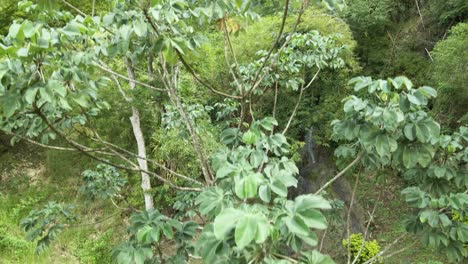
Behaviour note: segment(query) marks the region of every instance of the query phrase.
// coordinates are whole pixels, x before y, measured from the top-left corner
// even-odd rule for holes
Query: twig
[[[319,190],[314,193],[317,194],[318,194],[328,187],[331,184],[335,181],[342,176],[352,167],[363,157],[365,152],[363,151],[361,151],[359,155],[346,167],[330,180],[322,186]]]
[[[234,80],[241,94],[242,97],[243,93],[243,88],[239,81],[230,64],[228,56],[227,47],[227,42],[230,41],[228,35],[229,34],[225,28],[224,46],[224,53],[225,61],[230,73]],[[235,57],[234,60],[236,60]]]
[[[17,137],[30,143],[41,147],[55,150],[64,151],[79,151],[75,148],[70,148],[55,146],[43,144],[41,143],[21,135],[11,132],[1,129],[0,130],[1,131],[6,134],[12,136]],[[98,153],[99,154],[108,155],[112,156],[114,154],[107,152],[102,151],[95,149],[90,148],[86,148],[82,151]]]
[[[354,202],[355,196],[359,182],[359,178],[360,174],[357,174],[356,179],[355,185],[354,186],[350,203],[347,214],[346,229],[348,242],[347,245],[347,263],[349,264],[351,260],[351,251],[350,246],[351,248],[350,229],[350,222],[352,207]]]
[[[61,137],[70,145],[75,148],[80,152],[93,159],[120,169],[131,171],[148,173],[156,178],[162,182],[167,184],[172,188],[184,191],[192,191],[199,192],[203,191],[199,188],[185,187],[178,186],[161,176],[153,172],[148,171],[137,168],[131,168],[121,165],[113,163],[107,160],[93,155],[86,151],[88,148],[70,139],[61,131],[56,128],[39,109],[34,103],[33,106],[37,115],[48,125],[51,130]]]
[[[61,0],[62,2],[74,10],[78,13],[83,16],[86,16],[86,14],[82,11],[70,3],[64,0]]]
[[[276,81],[275,86],[274,102],[273,105],[272,116],[275,120],[276,118],[276,111],[277,105],[278,89],[278,81],[277,83]],[[274,127],[273,126],[272,131],[271,130],[270,136],[273,135],[274,131]]]
[[[323,247],[325,238],[327,234],[328,229],[329,228],[325,229],[321,239],[319,248],[319,252],[321,252]]]
[[[119,80],[118,79],[115,75],[112,74],[112,77],[117,86],[119,91],[125,100],[125,101],[130,102],[132,101],[132,99],[126,95],[123,89],[120,84]]]
[[[298,261],[290,257],[277,253],[272,253],[272,255],[273,255],[280,258],[284,259],[292,263],[299,263]]]
[[[182,63],[187,70],[194,78],[196,80],[211,91],[216,94],[224,96],[229,98],[236,99],[240,99],[243,97],[228,94],[217,90],[215,89],[209,84],[198,76],[190,65],[186,62],[181,53],[177,50],[175,50],[178,55],[179,58]]]
[[[270,50],[262,65],[258,70],[254,79],[252,87],[248,92],[247,94],[249,94],[258,86],[268,73],[271,68],[271,66],[275,64],[275,61],[278,57],[280,52],[285,48],[291,39],[291,37],[287,38],[285,42],[282,46],[278,51],[275,57],[273,58],[269,68],[267,68],[267,69],[261,78],[258,78],[261,72],[265,67],[269,57],[270,57],[272,52],[274,48],[278,43],[280,36],[278,36],[277,40]],[[303,0],[295,23],[290,33],[291,35],[295,32],[303,14],[306,6],[308,2],[307,0]],[[283,15],[283,21],[287,15],[287,12],[288,4],[285,8],[285,12]],[[284,22],[282,22],[282,28],[284,28]]]
[[[200,143],[201,139],[199,137],[191,120],[187,114],[179,97],[176,90],[177,86],[177,82],[179,66],[176,66],[171,78],[169,77],[169,73],[167,69],[166,64],[163,57],[160,54],[160,62],[163,73],[161,74],[161,78],[167,90],[168,95],[173,104],[176,108],[182,118],[185,122],[186,126],[191,138],[194,149],[198,157],[198,160],[200,164],[203,175],[207,184],[210,184],[214,179],[206,158],[204,152]]]
[[[261,72],[266,65],[276,46],[279,42],[282,36],[286,22],[287,14],[288,16],[289,4],[289,0],[286,0],[285,3],[285,7],[279,32],[277,37],[273,44],[268,52],[267,56],[266,56],[264,61],[260,68],[258,70],[255,76],[253,84],[254,83],[256,83],[258,79]],[[303,4],[304,6],[304,2],[305,2],[304,0]]]
[[[370,215],[369,221],[368,221],[365,232],[364,233],[360,248],[353,261],[352,264],[355,264],[358,259],[364,248],[365,243],[367,238],[367,234],[371,223],[373,219],[377,206],[381,196],[382,192],[380,192],[377,200]]]
[[[374,262],[375,261],[392,247],[396,244],[403,238],[409,234],[405,233],[396,238],[392,243],[387,246],[380,252],[370,259],[363,263],[364,264],[369,264]]]
[[[232,42],[231,41],[229,32],[227,28],[226,19],[223,19],[225,31],[226,39],[232,56],[237,70],[239,71],[239,64],[237,60],[237,57],[233,48]]]
[[[294,109],[287,123],[287,124],[282,133],[284,135],[287,131],[289,128],[294,117],[295,116],[301,101],[304,90],[308,88],[314,81],[318,75],[320,71],[320,68],[319,68],[309,83],[304,88],[304,85],[301,86],[300,91],[299,97],[296,104]]]
[[[426,47],[425,50],[426,51],[428,55],[432,62],[433,61],[434,61],[432,56]]]
[[[94,140],[98,141],[103,144],[118,150],[134,157],[138,159],[144,159],[163,170],[167,171],[175,176],[185,180],[189,181],[198,185],[202,186],[204,185],[200,182],[194,179],[176,172],[157,162],[155,160],[140,156],[139,155],[125,149],[107,141],[103,140],[99,135],[96,130],[93,129],[94,132],[96,136],[96,138],[92,140]]]
[[[155,87],[146,83],[141,82],[136,80],[132,80],[126,76],[125,76],[114,71],[104,65],[102,65],[98,63],[94,63],[95,66],[109,73],[127,81],[132,82],[134,83],[156,91],[165,92],[165,89]]]
[[[415,245],[418,241],[419,240],[415,240],[414,242],[407,246],[391,253],[387,255],[382,256],[381,259],[383,259],[391,257],[400,253],[407,250]]]
[[[421,23],[424,29],[426,29],[424,24],[423,17],[421,13],[421,11],[419,5],[418,0],[415,0],[416,5],[418,12],[419,15],[421,20]]]

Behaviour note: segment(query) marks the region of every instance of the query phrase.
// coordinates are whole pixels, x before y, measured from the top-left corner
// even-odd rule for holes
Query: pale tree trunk
[[[132,126],[134,136],[137,144],[138,160],[139,169],[142,170],[141,173],[142,181],[141,186],[143,190],[144,194],[145,206],[146,210],[155,208],[154,207],[152,196],[149,192],[151,188],[150,178],[148,174],[143,171],[148,171],[148,166],[146,156],[146,148],[143,134],[141,129],[140,120],[140,115],[138,109],[132,105],[132,115],[130,119]],[[132,81],[129,81],[130,89],[135,89],[135,75],[132,64],[127,58],[126,64],[129,77]]]

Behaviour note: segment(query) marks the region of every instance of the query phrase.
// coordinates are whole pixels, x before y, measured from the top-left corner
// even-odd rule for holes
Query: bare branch
[[[146,158],[146,146],[143,132],[141,128],[140,121],[140,114],[138,109],[134,106],[132,106],[132,117],[131,115],[130,120],[132,127],[133,133],[137,146],[138,155]],[[144,192],[145,204],[146,209],[153,209],[154,205],[152,195],[148,192],[151,188],[151,182],[148,174],[144,172],[141,172],[141,179],[142,181],[141,186]],[[133,64],[129,58],[125,58],[125,63],[127,71],[129,77],[129,81],[130,89],[133,90],[136,88],[135,80],[136,80],[135,70],[134,72]],[[148,162],[144,159],[137,158],[139,168],[143,170],[148,170]]]
[[[49,128],[66,141],[70,145],[75,148],[80,152],[89,157],[100,162],[110,165],[117,168],[129,171],[140,172],[148,173],[156,178],[160,181],[166,184],[172,188],[184,191],[191,191],[200,192],[203,190],[199,188],[185,187],[178,186],[173,183],[167,179],[153,172],[149,171],[142,170],[138,168],[131,168],[121,165],[113,163],[105,159],[96,156],[91,154],[87,149],[90,149],[70,139],[61,131],[56,128],[39,109],[35,104],[33,106],[37,115],[49,126]]]
[[[346,229],[348,242],[347,245],[347,263],[350,264],[351,252],[350,246],[351,248],[350,229],[350,222],[352,207],[354,203],[355,196],[359,182],[359,178],[360,174],[357,174],[356,179],[355,185],[354,186],[350,203],[347,214]]]
[[[278,35],[276,39],[272,45],[262,65],[258,70],[254,79],[254,82],[252,83],[256,83],[258,80],[260,74],[263,69],[266,65],[275,48],[278,44],[283,34],[284,28],[286,23],[286,19],[288,14],[289,6],[289,0],[286,0],[285,3],[285,7],[279,32],[278,31]],[[304,0],[303,4],[304,6],[304,2],[305,2]]]
[[[276,118],[276,111],[277,105],[278,89],[278,81],[277,83],[276,81],[275,86],[274,102],[273,105],[272,116],[275,120]],[[274,127],[273,127],[271,132],[270,135],[273,135],[274,131]]]
[[[391,243],[387,246],[380,252],[370,259],[363,263],[364,264],[368,264],[373,263],[378,260],[379,257],[381,256],[391,248],[396,245],[399,241],[409,235],[406,233],[404,234],[403,234],[398,237]]]
[[[112,70],[106,65],[100,65],[104,62],[100,62],[101,64],[95,63],[94,65],[99,68],[115,76],[130,82],[137,84],[156,91],[165,92],[165,89],[155,87],[146,83],[141,82],[136,80],[132,80],[126,76],[123,75],[116,72]]]
[[[415,245],[418,241],[419,240],[415,240],[415,241],[407,246],[402,248],[387,255],[382,256],[381,259],[382,260],[386,258],[389,258],[393,256],[401,253],[407,250]],[[375,263],[375,260],[374,261]]]
[[[237,57],[233,48],[233,46],[230,38],[230,34],[227,27],[226,19],[223,19],[225,35],[226,40],[230,50],[232,56],[236,67],[237,71],[239,71],[239,64],[237,60]]]
[[[371,223],[373,220],[378,203],[380,200],[381,194],[383,193],[379,193],[379,196],[375,203],[371,213],[370,216],[369,220],[366,227],[363,237],[360,248],[353,261],[352,264],[355,264],[357,261],[364,248],[366,242],[367,236],[368,231]]]
[[[132,100],[129,96],[128,98],[124,91],[120,84],[119,80],[118,79],[115,75],[112,75],[112,77],[117,86],[119,91],[123,97],[127,102],[131,102]]]
[[[117,150],[133,157],[141,159],[144,159],[156,166],[172,174],[177,177],[181,178],[181,179],[189,181],[198,185],[204,186],[202,185],[204,184],[194,179],[176,172],[157,162],[155,160],[139,156],[139,155],[125,149],[109,142],[102,139],[97,132],[93,129],[94,132],[96,136],[97,137],[92,139],[98,141],[101,143],[109,147]]]
[[[83,16],[86,16],[86,14],[82,11],[67,1],[65,0],[61,0],[61,2],[62,2],[66,5],[74,10],[78,13]]]
[[[196,80],[211,91],[212,92],[216,94],[224,96],[229,98],[236,99],[242,99],[242,97],[228,94],[215,89],[209,84],[198,76],[190,65],[186,62],[181,53],[177,50],[176,49],[176,53],[178,54],[180,60],[189,73],[192,75],[195,80]]]
[[[299,263],[299,261],[297,261],[297,260],[287,256],[279,254],[280,253],[271,253],[275,256],[279,258],[284,259],[290,262],[291,263]]]
[[[21,135],[1,129],[0,130],[1,131],[6,134],[12,136],[17,137],[30,143],[39,146],[39,147],[62,151],[79,151],[75,148],[70,148],[55,146],[44,144]],[[91,148],[85,148],[87,149],[83,149],[83,151],[97,153],[97,154],[108,155],[113,155],[112,153],[106,152]]]
[[[320,71],[320,68],[319,68],[309,83],[304,88],[304,84],[301,85],[299,97],[296,104],[294,109],[287,123],[287,124],[282,133],[283,135],[286,133],[290,126],[292,121],[295,116],[301,101],[304,90],[305,90],[314,82]]]
[[[177,65],[174,69],[171,78],[164,59],[160,54],[160,62],[163,73],[160,72],[161,78],[166,88],[169,97],[171,101],[176,108],[182,118],[185,122],[188,131],[190,135],[195,152],[197,154],[203,175],[207,184],[211,184],[213,180],[213,176],[202,148],[201,140],[198,135],[192,122],[192,121],[187,114],[181,101],[177,93],[177,84],[179,67]]]
[[[321,192],[325,189],[335,181],[342,176],[352,167],[363,157],[365,152],[363,151],[361,151],[359,155],[346,167],[330,180],[322,186],[319,190],[315,192],[315,194],[319,194]]]
[[[247,94],[249,94],[258,86],[268,73],[271,68],[272,65],[274,65],[277,58],[281,50],[283,50],[289,42],[291,38],[287,38],[285,42],[281,48],[278,51],[275,57],[273,58],[269,68],[268,67],[264,74],[261,78],[257,78],[259,77],[261,72],[265,67],[274,49],[278,43],[281,37],[285,22],[285,21],[287,14],[287,9],[289,5],[288,3],[285,8],[285,13],[283,14],[283,18],[282,25],[280,29],[280,34],[274,44],[271,48],[261,67],[258,70],[254,79],[252,87]],[[308,2],[308,0],[303,0],[295,23],[290,33],[291,34],[295,33],[298,25],[300,21],[305,9]]]
[[[240,93],[241,93],[241,97],[243,94],[243,87],[240,83],[230,64],[228,56],[227,47],[229,44],[227,45],[228,41],[230,44],[229,34],[226,28],[226,24],[225,25],[224,49],[224,55],[226,64],[232,77],[233,77],[234,81],[236,84]],[[235,63],[237,64],[236,58],[234,58]],[[237,68],[238,71],[238,66],[236,66]]]

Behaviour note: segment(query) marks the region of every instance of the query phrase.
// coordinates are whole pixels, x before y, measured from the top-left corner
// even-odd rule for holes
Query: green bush
[[[114,232],[112,229],[110,229],[100,236],[98,238],[89,240],[89,239],[83,240],[79,247],[77,254],[80,259],[80,263],[93,264],[108,263],[112,263],[112,257],[111,255],[113,246],[112,239]]]
[[[15,256],[19,256],[23,254],[28,251],[29,251],[30,247],[31,244],[29,242],[22,238],[17,237],[13,235],[8,231],[6,226],[4,224],[0,223],[0,252],[10,253],[11,255]]]
[[[381,249],[376,240],[368,241],[363,242],[363,237],[361,233],[356,234],[352,234],[350,237],[351,242],[350,247],[350,252],[352,261],[359,252],[362,246],[362,249],[356,262],[358,264],[364,263],[369,260],[375,256],[379,253]],[[344,239],[342,243],[346,252],[348,251],[348,240]],[[380,259],[377,263],[381,263]]]
[[[434,107],[434,111],[440,121],[453,127],[457,127],[459,122],[463,124],[466,123],[466,103],[468,99],[468,94],[466,89],[466,85],[468,78],[466,71],[468,64],[468,56],[463,56],[463,52],[468,49],[468,45],[466,41],[468,37],[468,23],[459,23],[450,29],[450,33],[447,38],[437,43],[433,51],[434,63],[434,67],[433,78],[439,87],[438,91],[439,95]]]

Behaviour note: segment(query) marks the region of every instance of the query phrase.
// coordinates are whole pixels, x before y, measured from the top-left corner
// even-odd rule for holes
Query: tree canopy
[[[227,1],[151,0],[88,1],[83,5],[78,1],[23,1],[1,8],[17,15],[0,40],[0,131],[10,136],[12,145],[21,141],[58,151],[77,152],[93,161],[96,166],[82,172],[83,185],[77,189],[90,201],[105,200],[120,208],[128,205],[128,233],[111,254],[116,263],[281,263],[335,263],[332,253],[321,249],[334,215],[345,211],[329,189],[337,180],[353,174],[389,173],[406,181],[401,193],[412,213],[404,219],[405,233],[382,249],[367,241],[373,211],[363,234],[351,236],[349,224],[353,201],[349,204],[344,253],[348,263],[378,263],[399,252],[395,247],[403,236],[416,236],[422,245],[436,249],[450,261],[463,263],[468,257],[468,198],[466,109],[466,55],[466,22],[453,27],[447,37],[436,45],[432,54],[433,79],[424,80],[437,88],[413,82],[392,68],[396,75],[381,77],[361,76],[361,66],[354,52],[359,43],[386,30],[392,22],[392,1],[379,2],[326,0],[320,1]],[[79,220],[71,204],[50,201],[42,208],[33,210],[19,222],[29,240],[37,242],[37,253],[43,252],[69,226]],[[307,165],[300,150],[314,152],[320,148],[333,152],[339,170],[314,187],[314,192],[296,193],[303,183],[301,171]],[[456,2],[462,15],[442,12],[441,20],[463,18],[463,4]],[[357,239],[361,244],[353,252],[351,244]],[[376,251],[365,260],[361,253],[370,251]],[[301,143],[307,132],[313,135]],[[133,205],[128,196],[139,201]],[[352,35],[353,26],[360,34]]]

